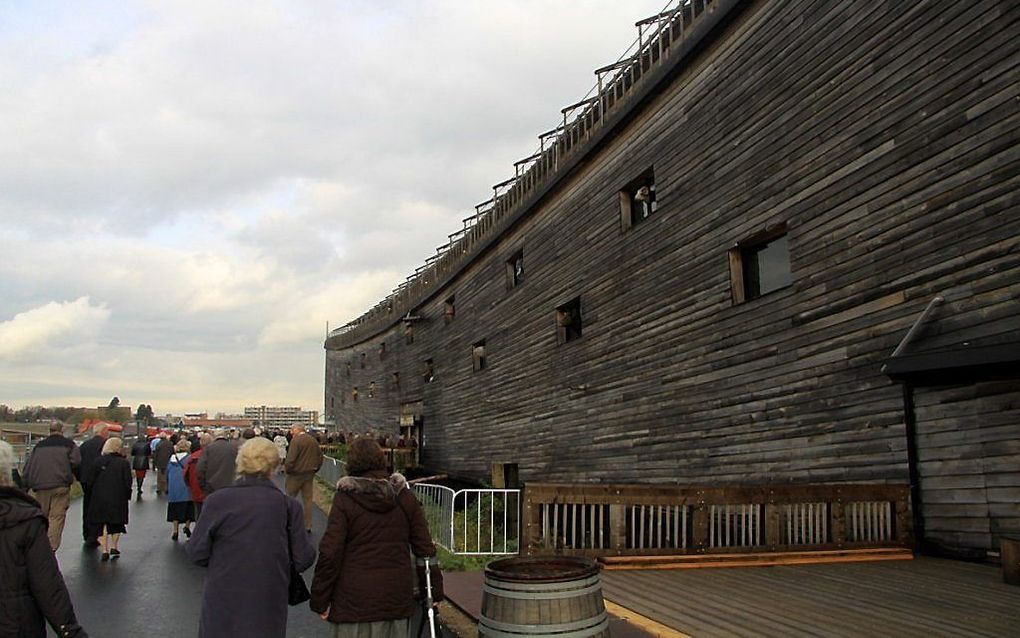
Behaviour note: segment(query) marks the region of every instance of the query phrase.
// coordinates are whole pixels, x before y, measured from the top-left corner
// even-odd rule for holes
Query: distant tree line
[[[107,408],[91,408],[67,406],[46,406],[36,405],[22,407],[16,410],[5,404],[0,404],[0,422],[12,423],[17,422],[25,423],[41,421],[56,420],[71,424],[79,424],[87,418],[94,418],[119,421],[123,421],[124,409],[120,409],[120,399],[115,397],[110,402]],[[155,416],[152,406],[147,404],[139,404],[137,410],[131,413],[131,417],[147,426],[159,425],[162,421]]]

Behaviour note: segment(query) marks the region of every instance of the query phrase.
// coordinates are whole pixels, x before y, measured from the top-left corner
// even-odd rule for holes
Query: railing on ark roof
[[[555,177],[560,169],[607,120],[609,116],[626,107],[644,77],[669,59],[671,52],[701,16],[714,7],[720,0],[670,0],[661,12],[636,23],[638,37],[615,63],[596,69],[596,83],[581,100],[561,110],[562,119],[554,128],[540,135],[537,152],[514,163],[514,176],[493,186],[492,197],[477,205],[473,213],[462,220],[463,228],[449,235],[449,241],[384,299],[360,317],[328,333],[325,347],[333,349],[350,346],[384,329],[403,316],[408,315],[434,291],[439,282],[458,270],[476,247],[501,233],[528,196]]]

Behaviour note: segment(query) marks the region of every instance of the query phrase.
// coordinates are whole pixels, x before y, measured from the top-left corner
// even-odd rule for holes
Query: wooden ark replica
[[[446,244],[386,299],[327,338],[325,410],[337,427],[415,435],[425,465],[454,474],[486,480],[493,464],[503,464],[524,482],[645,483],[711,487],[828,484],[909,484],[915,535],[930,547],[977,556],[997,549],[999,535],[1020,530],[1020,5],[1009,1],[851,2],[717,0],[685,2],[638,24],[640,39],[620,61],[597,70],[597,85],[586,99],[565,109],[559,126],[540,136],[539,151],[515,164],[515,177],[498,185]]]

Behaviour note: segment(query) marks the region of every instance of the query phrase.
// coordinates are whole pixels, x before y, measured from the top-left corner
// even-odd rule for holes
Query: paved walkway
[[[121,559],[101,563],[99,549],[84,549],[81,540],[81,498],[72,502],[57,558],[81,624],[92,637],[114,636],[187,638],[197,636],[205,569],[192,564],[186,557],[184,534],[176,544],[170,539],[171,527],[166,521],[166,499],[155,495],[155,476],[151,471],[146,479],[142,501],[131,500],[128,532],[120,541]],[[321,637],[330,635],[329,626],[303,605],[289,609],[287,634],[289,638]],[[316,507],[313,520],[313,544],[317,546],[325,526],[325,515]],[[305,573],[307,583],[311,580],[313,568]]]

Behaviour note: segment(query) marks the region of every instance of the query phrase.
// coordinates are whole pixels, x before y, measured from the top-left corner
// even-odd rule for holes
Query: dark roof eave
[[[1020,377],[1020,342],[976,347],[960,347],[948,350],[933,351],[899,356],[888,359],[882,368],[882,372],[894,380],[923,385],[962,382],[988,376],[999,377]]]

